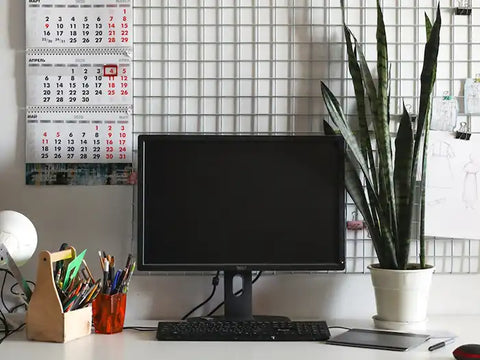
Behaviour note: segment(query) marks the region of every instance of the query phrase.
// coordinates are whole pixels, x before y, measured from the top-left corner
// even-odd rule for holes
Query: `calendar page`
[[[132,65],[133,38],[132,19],[132,0],[26,0],[26,183],[37,185],[107,185],[135,183],[135,174],[132,168]]]
[[[131,85],[131,57],[128,51],[124,49],[110,49],[105,51],[90,49],[65,49],[43,50],[27,50],[26,62],[27,84],[27,104],[31,106],[38,106],[53,105],[57,106],[68,105],[128,105],[132,104]]]
[[[79,46],[98,47],[116,47],[123,46],[130,47],[132,43],[131,23],[132,13],[132,7],[131,0],[29,0],[26,9],[26,18],[27,34],[26,43],[28,48],[55,47],[75,47]]]
[[[131,108],[77,108],[61,109],[53,110],[49,108],[30,108],[27,112],[26,151],[27,173],[27,184],[80,184],[112,183],[119,184],[129,183],[132,163],[132,138]]]

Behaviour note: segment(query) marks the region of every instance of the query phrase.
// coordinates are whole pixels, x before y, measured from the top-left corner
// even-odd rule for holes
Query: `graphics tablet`
[[[330,339],[325,343],[330,344],[357,347],[370,348],[397,351],[405,351],[421,344],[428,340],[430,335],[397,332],[360,329],[351,329],[343,333]]]

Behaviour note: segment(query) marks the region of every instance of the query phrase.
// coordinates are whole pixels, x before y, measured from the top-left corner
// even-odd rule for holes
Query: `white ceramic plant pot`
[[[371,273],[371,278],[375,293],[377,313],[374,317],[375,327],[394,330],[406,330],[421,329],[425,327],[430,286],[434,270],[433,266],[428,265],[426,269],[400,270],[381,269],[375,264],[368,267]]]

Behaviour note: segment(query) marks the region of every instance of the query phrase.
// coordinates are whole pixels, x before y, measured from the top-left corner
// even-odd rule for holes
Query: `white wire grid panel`
[[[323,80],[339,98],[348,116],[355,118],[354,94],[346,61],[340,0],[134,0],[134,133],[283,133],[322,132],[322,121],[327,117],[321,96],[320,84]],[[392,109],[399,114],[403,101],[414,113],[418,105],[423,52],[425,40],[424,13],[434,19],[437,0],[382,0],[386,25],[392,81],[391,88]],[[440,96],[447,92],[462,101],[464,80],[480,74],[480,5],[473,5],[471,16],[454,15],[458,2],[441,0],[442,29],[435,95]],[[427,241],[428,262],[436,264],[437,272],[460,273],[479,272],[479,240],[434,238]],[[371,69],[375,68],[376,48],[376,0],[345,0],[347,7],[345,20],[362,45]],[[366,231],[347,231],[347,273],[367,272],[366,266],[376,260],[373,248]],[[478,117],[465,116],[461,105],[459,120],[467,122],[473,132],[480,131]],[[346,218],[351,219],[355,210],[352,200],[347,199]],[[417,254],[417,242],[412,242],[412,254]]]

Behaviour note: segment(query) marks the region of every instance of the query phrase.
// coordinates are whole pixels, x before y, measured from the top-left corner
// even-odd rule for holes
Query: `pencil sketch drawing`
[[[425,213],[425,232],[427,236],[433,236],[462,239],[480,239],[480,228],[478,224],[480,217],[480,195],[479,191],[480,161],[480,137],[473,133],[469,141],[457,139],[452,132],[444,131],[430,131],[430,138],[431,142],[428,151],[425,202],[426,206]]]
[[[453,188],[454,176],[452,168],[451,161],[455,156],[455,154],[451,145],[448,141],[441,140],[431,144],[429,147],[429,159],[428,163],[431,170],[427,177],[427,186],[433,188]]]
[[[478,186],[477,175],[480,169],[479,163],[472,152],[469,157],[470,161],[466,163],[463,169],[465,173],[464,179],[462,200],[463,200],[467,209],[475,209],[476,205],[478,201]]]

